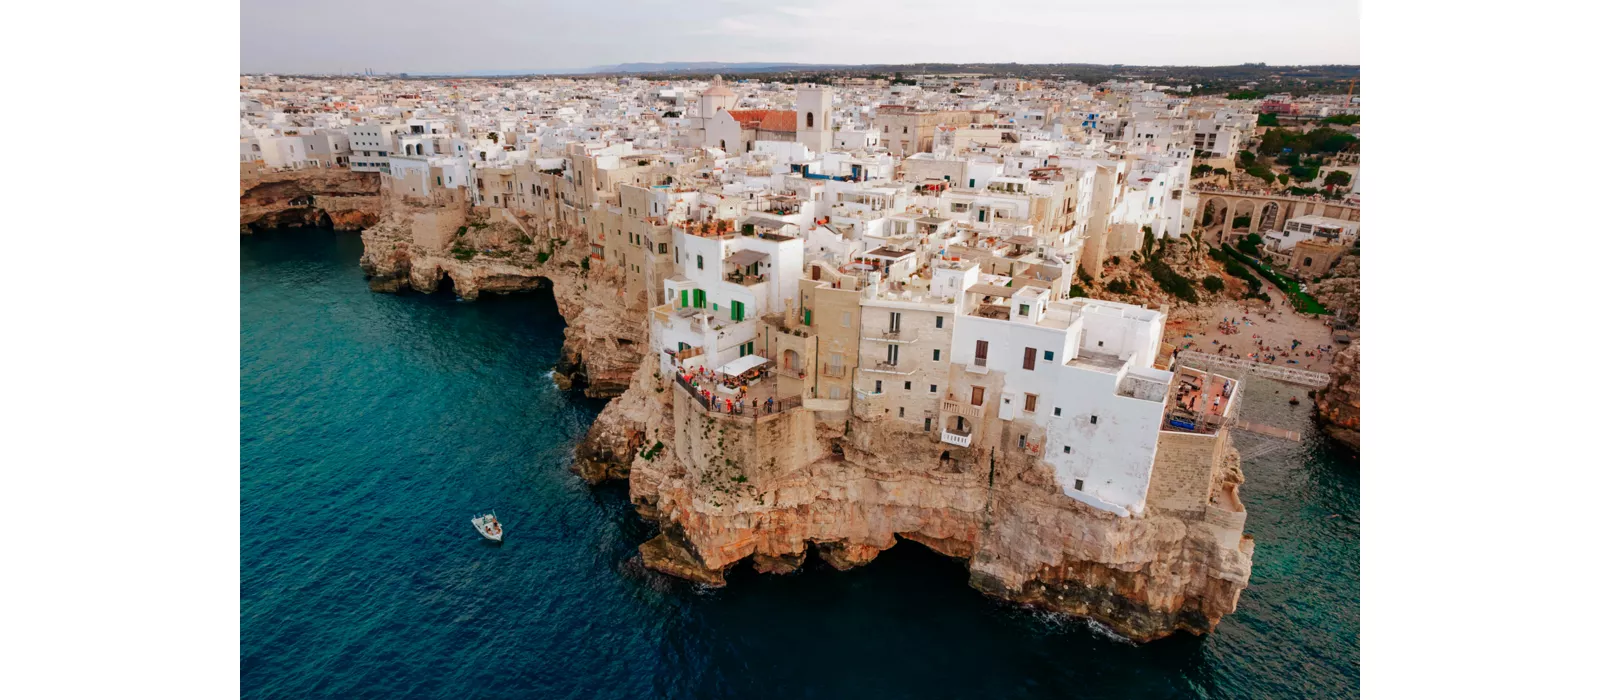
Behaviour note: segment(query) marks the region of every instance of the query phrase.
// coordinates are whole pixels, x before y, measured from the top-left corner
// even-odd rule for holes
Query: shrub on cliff
[[[1198,295],[1195,290],[1192,281],[1180,275],[1161,260],[1152,260],[1146,262],[1144,266],[1158,285],[1165,291],[1183,301],[1192,302],[1198,301]]]
[[[1074,284],[1070,286],[1069,294],[1069,298],[1074,298],[1087,297],[1088,295],[1086,290],[1082,285]]]
[[[1213,275],[1207,275],[1202,281],[1202,285],[1208,292],[1215,293],[1221,292],[1224,287],[1224,283],[1221,278]]]

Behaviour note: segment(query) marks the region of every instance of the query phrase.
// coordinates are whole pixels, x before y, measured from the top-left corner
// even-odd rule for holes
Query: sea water
[[[549,373],[560,352],[563,324],[547,291],[461,303],[448,295],[372,294],[357,265],[362,248],[358,234],[300,230],[253,235],[241,240],[241,620],[241,694],[247,698],[371,697],[376,698],[709,698],[1356,697],[1359,678],[1359,476],[1356,461],[1315,433],[1304,389],[1260,380],[1246,384],[1246,417],[1305,432],[1307,440],[1246,462],[1243,495],[1256,544],[1253,575],[1237,609],[1213,634],[1131,645],[1094,623],[1025,609],[983,596],[968,586],[964,567],[913,543],[900,543],[867,566],[840,573],[815,560],[794,576],[762,576],[740,566],[723,589],[705,589],[643,570],[635,548],[654,533],[630,508],[623,483],[591,489],[568,472],[572,451],[603,404],[555,388]],[[472,529],[470,516],[491,509],[506,526],[505,544],[488,544]]]

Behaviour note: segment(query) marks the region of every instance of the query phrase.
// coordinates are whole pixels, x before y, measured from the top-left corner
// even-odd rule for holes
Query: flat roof
[[[907,256],[914,255],[914,251],[899,251],[884,247],[880,247],[864,254],[866,255],[891,258],[899,259]]]
[[[1080,350],[1075,358],[1068,362],[1068,366],[1072,366],[1104,372],[1113,373],[1121,369],[1126,362],[1113,354]]]

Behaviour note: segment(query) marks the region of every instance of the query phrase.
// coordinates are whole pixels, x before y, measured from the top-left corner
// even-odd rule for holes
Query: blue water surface
[[[635,547],[653,534],[628,506],[625,484],[590,489],[567,471],[573,448],[603,405],[557,389],[548,376],[561,348],[563,324],[547,291],[461,303],[450,295],[371,294],[358,267],[359,235],[303,229],[249,236],[241,241],[241,694],[247,698],[731,698],[1356,697],[1359,679],[1359,477],[1356,461],[1314,433],[1307,400],[1290,409],[1286,397],[1303,391],[1262,381],[1247,386],[1247,416],[1307,432],[1306,442],[1246,462],[1248,529],[1257,539],[1253,579],[1236,612],[1209,637],[1179,636],[1142,646],[1122,642],[1088,624],[991,600],[968,587],[964,567],[913,543],[901,543],[867,567],[839,573],[813,561],[799,574],[779,578],[736,569],[726,589],[706,590],[642,570]],[[504,545],[486,544],[467,522],[479,510],[495,510],[508,529]]]

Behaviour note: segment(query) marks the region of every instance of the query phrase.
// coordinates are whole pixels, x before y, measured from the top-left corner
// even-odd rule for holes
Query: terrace
[[[1177,391],[1169,391],[1162,426],[1163,431],[1208,435],[1213,435],[1233,417],[1233,406],[1239,383],[1236,378],[1180,365],[1171,384]]]

